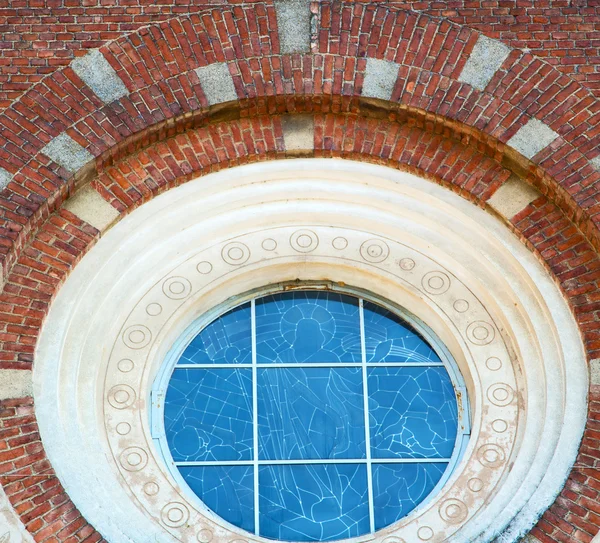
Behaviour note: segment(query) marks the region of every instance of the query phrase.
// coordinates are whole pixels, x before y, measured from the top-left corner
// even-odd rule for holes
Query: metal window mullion
[[[256,343],[256,321],[255,300],[251,299],[251,320],[252,364],[252,381],[253,403],[253,471],[254,475],[253,479],[254,499],[254,521],[255,525],[254,530],[255,534],[259,536],[259,487],[258,480],[259,474],[258,451],[258,413],[257,382],[257,366]]]
[[[363,363],[333,362],[312,362],[310,363],[257,363],[256,368],[315,368],[322,367],[329,368],[362,367]],[[177,369],[227,369],[252,368],[254,364],[203,364],[184,363],[175,365]],[[366,367],[442,367],[445,365],[441,362],[377,362],[379,363],[367,362]]]
[[[331,464],[367,464],[368,461],[372,464],[402,464],[425,463],[448,463],[453,459],[449,458],[393,458],[371,459],[372,460],[350,458],[352,459],[304,459],[282,460],[258,460],[258,465],[308,465]],[[204,466],[247,466],[254,465],[255,461],[213,461],[202,460],[198,461],[185,461],[175,462],[175,465],[179,467]]]
[[[364,321],[364,303],[362,298],[359,298],[359,305],[360,329],[361,353],[363,388],[363,403],[364,417],[365,437],[367,480],[368,499],[370,528],[370,532],[374,533],[375,529],[374,508],[373,483],[372,476],[371,447],[369,419],[368,398],[367,368],[366,353],[365,328]]]

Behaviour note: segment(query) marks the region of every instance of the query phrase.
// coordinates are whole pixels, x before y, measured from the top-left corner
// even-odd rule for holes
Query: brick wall
[[[0,107],[6,107],[24,91],[44,76],[67,64],[76,56],[141,27],[181,15],[200,12],[210,7],[217,9],[225,3],[249,4],[253,1],[235,0],[231,2],[208,0],[91,0],[58,2],[54,0],[0,0]],[[398,2],[393,0],[384,2],[388,6],[406,8],[440,17],[474,28],[491,37],[500,39],[514,47],[530,49],[534,55],[544,58],[564,73],[579,81],[600,97],[600,2],[596,0],[458,0],[441,2],[436,0]]]
[[[94,543],[102,541],[102,537],[87,523],[70,500],[53,471],[45,455],[38,431],[34,411],[32,398],[21,398],[0,401],[0,481],[8,498],[28,531],[33,535],[36,542]]]

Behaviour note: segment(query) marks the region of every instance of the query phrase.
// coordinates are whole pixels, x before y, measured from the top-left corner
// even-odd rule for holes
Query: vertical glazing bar
[[[254,514],[255,534],[259,536],[259,489],[258,478],[259,474],[258,453],[258,411],[257,388],[257,366],[256,343],[256,323],[255,300],[251,300],[251,330],[252,352],[252,383],[253,405],[253,454],[254,490]]]
[[[375,529],[373,494],[372,467],[371,456],[371,447],[368,402],[369,398],[368,394],[366,348],[364,317],[364,303],[362,297],[359,301],[360,330],[361,348],[362,376],[363,384],[363,401],[366,448],[366,463],[367,475],[370,528],[371,533],[374,533]]]

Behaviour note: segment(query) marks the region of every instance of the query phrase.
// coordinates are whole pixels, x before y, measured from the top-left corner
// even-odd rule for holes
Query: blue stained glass
[[[210,509],[230,523],[254,533],[254,505],[253,466],[201,466],[199,467],[180,467],[179,471],[191,489],[204,503]]]
[[[458,418],[456,397],[452,383],[446,369],[442,367],[373,367],[368,370],[369,405],[372,458],[391,458],[395,457],[410,458],[449,458],[454,448],[457,432]]]
[[[257,349],[257,362],[264,363],[320,362],[325,363],[361,362],[360,321],[357,299],[349,296],[333,293],[304,291],[280,294],[266,297],[256,301]]]
[[[393,313],[382,307],[368,302],[364,302],[365,349],[367,362],[440,362],[439,358],[435,352],[408,324]]]
[[[164,412],[167,441],[175,461],[224,460],[252,460],[253,444],[252,405],[252,369],[199,369],[175,369],[167,390]]]
[[[250,304],[245,304],[226,313],[207,326],[195,337],[182,354],[178,364],[225,364],[230,363],[243,364],[252,362],[251,345],[251,315]]]
[[[373,486],[373,495],[375,518],[375,530],[380,529],[389,525],[406,516],[429,495],[441,478],[448,465],[444,463],[410,463],[406,464],[374,464],[372,468]]]
[[[369,511],[367,495],[367,482],[366,465],[348,464],[335,465],[311,464],[309,465],[274,465],[261,467],[259,471],[259,488],[260,534],[269,538],[292,541],[329,541],[358,536],[369,532]]]
[[[242,529],[255,533],[255,519],[258,514],[260,536],[287,541],[329,541],[361,536],[370,532],[368,475],[371,469],[374,529],[379,530],[404,517],[426,499],[440,481],[449,464],[439,460],[452,458],[458,430],[458,407],[451,377],[432,348],[410,325],[385,308],[363,301],[365,359],[373,366],[349,366],[362,361],[360,315],[358,298],[322,291],[293,291],[255,299],[256,361],[268,366],[252,366],[252,315],[250,303],[227,312],[203,329],[188,346],[177,364],[245,364],[249,367],[175,368],[167,389],[164,410],[166,439],[175,462],[188,462],[197,464],[177,467],[192,491],[216,514]],[[366,440],[363,371],[367,372],[370,444]],[[258,482],[254,478],[255,466],[246,464],[258,457]],[[370,446],[372,462],[366,461],[366,446]],[[258,512],[255,508],[255,487],[258,494]],[[402,363],[421,362],[420,368]],[[256,407],[253,403],[253,386],[256,393]]]
[[[259,370],[257,383],[259,438],[259,459],[274,459],[278,460],[305,459],[365,458],[365,442],[362,368],[271,368]]]

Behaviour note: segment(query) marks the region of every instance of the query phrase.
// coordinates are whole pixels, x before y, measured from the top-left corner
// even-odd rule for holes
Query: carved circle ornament
[[[374,542],[427,541],[489,541],[503,531],[505,541],[516,541],[555,497],[573,462],[585,421],[586,368],[580,337],[567,305],[542,266],[497,220],[453,193],[412,175],[378,166],[346,161],[313,159],[263,163],[212,174],[169,191],[131,213],[103,237],[75,269],[56,298],[40,339],[34,385],[42,435],[48,455],[78,508],[112,543],[153,538],[172,542],[267,541],[216,518],[167,468],[156,437],[162,430],[150,416],[151,406],[165,400],[152,386],[170,352],[181,351],[197,330],[190,323],[214,320],[216,307],[250,298],[267,286],[313,284],[332,289],[359,288],[405,309],[427,325],[459,367],[468,389],[456,394],[469,403],[473,429],[461,461],[435,495],[403,519],[369,536]],[[72,444],[76,457],[68,464],[60,452]],[[93,479],[96,504],[87,502]],[[74,405],[79,414],[78,423],[69,422]],[[458,233],[476,232],[467,244]],[[69,324],[85,321],[84,329]]]

